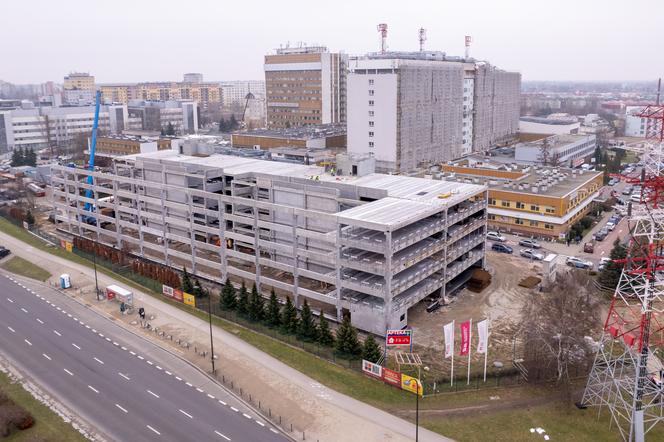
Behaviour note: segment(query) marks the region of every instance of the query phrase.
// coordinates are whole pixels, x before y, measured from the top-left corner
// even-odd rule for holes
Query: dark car
[[[5,248],[6,247],[0,246],[0,258],[3,258],[7,256],[11,253],[10,250]]]
[[[491,248],[492,250],[501,253],[513,254],[513,249],[510,247],[503,244],[498,243],[494,243]]]

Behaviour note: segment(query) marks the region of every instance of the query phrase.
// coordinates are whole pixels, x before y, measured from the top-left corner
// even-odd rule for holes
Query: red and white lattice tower
[[[581,403],[581,407],[598,406],[598,413],[607,409],[623,440],[641,442],[652,428],[664,421],[664,338],[664,116],[664,106],[647,106],[639,115],[647,120],[648,135],[643,148],[639,150],[644,166],[640,177],[625,177],[628,182],[641,184],[641,203],[632,206],[627,219],[631,236],[626,259],[615,261],[625,265],[614,294],[595,361],[588,380]]]

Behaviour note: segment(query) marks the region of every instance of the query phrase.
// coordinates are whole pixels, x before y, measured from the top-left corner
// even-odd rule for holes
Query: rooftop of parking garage
[[[312,184],[330,188],[352,185],[367,191],[372,197],[366,204],[342,211],[337,214],[340,222],[378,230],[394,230],[435,213],[447,206],[451,206],[465,200],[485,190],[483,185],[444,181],[396,175],[372,174],[360,177],[348,176],[335,176],[324,172],[323,167],[284,163],[258,159],[214,154],[207,157],[196,157],[179,154],[175,151],[159,151],[157,152],[124,156],[122,160],[128,162],[174,162],[180,165],[191,165],[194,170],[219,169],[225,174],[240,177],[248,177],[258,175],[294,178],[311,182]]]

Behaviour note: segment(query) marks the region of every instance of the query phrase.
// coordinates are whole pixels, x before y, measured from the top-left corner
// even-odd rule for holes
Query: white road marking
[[[113,340],[113,345],[118,346],[119,346],[119,343],[118,343],[114,341]]]
[[[67,313],[67,316],[71,318],[72,318],[72,315],[69,313]]]
[[[90,326],[86,324],[85,327],[88,329],[90,329]]]
[[[171,372],[166,370],[165,373],[170,376],[173,374]]]
[[[177,376],[176,375],[176,379],[179,381],[182,381],[182,378],[181,378]]]
[[[243,413],[243,416],[246,418],[250,419],[253,418],[249,415],[245,413]]]
[[[276,434],[279,434],[278,431],[273,428],[270,428],[270,432],[271,431]]]
[[[124,408],[118,404],[115,404],[116,407],[126,413],[128,413],[128,411]]]
[[[24,313],[28,313],[28,310],[24,309],[26,308],[21,307],[21,309]]]
[[[157,365],[158,366],[154,366],[159,370],[163,370],[162,367],[161,367]]]
[[[218,431],[215,430],[215,434],[216,434],[225,439],[228,441],[232,440],[226,436]]]
[[[58,311],[62,311],[62,309],[58,306],[56,307]]]
[[[227,405],[227,403],[221,400],[218,400],[218,402],[225,406]]]
[[[64,371],[71,376],[73,376],[73,373],[67,369],[65,368],[63,368]]]
[[[37,318],[36,317],[36,321],[43,325],[44,323],[41,319]]]
[[[104,335],[100,332],[97,334],[101,337],[104,337]]]
[[[130,380],[130,378],[122,373],[120,372],[118,372],[118,375],[126,379],[126,380]]]
[[[145,358],[140,355],[136,356],[139,358],[137,359],[143,360],[145,360],[143,359]]]
[[[109,342],[111,342],[111,339],[107,337],[104,339]]]
[[[181,409],[179,409],[180,412],[191,419],[193,419],[193,416],[186,412]]]
[[[127,348],[123,346],[120,348],[124,351],[128,350],[127,349]]]
[[[97,333],[96,329],[92,328],[91,330],[93,333]]]
[[[201,393],[204,391],[204,390],[200,388],[196,388],[197,391]]]
[[[207,396],[212,399],[214,399],[216,398],[212,395],[208,393]]]
[[[32,346],[32,343],[26,339],[23,340],[29,345]]]
[[[52,360],[51,357],[50,358],[47,354],[43,353],[44,358],[46,358],[48,360]]]
[[[93,387],[89,385],[88,384],[88,388],[92,390],[93,391],[98,394],[100,392],[97,390]]]
[[[146,425],[146,427],[158,435],[160,435],[160,432],[158,431],[154,428],[149,425]]]
[[[11,298],[7,298],[7,299],[10,303],[14,303],[14,302]]]
[[[95,357],[93,359],[99,363],[103,365],[104,363],[103,361]]]
[[[15,333],[15,331],[12,327],[8,326],[6,327],[13,333]]]
[[[72,343],[72,347],[73,346],[79,350],[82,348],[80,347],[74,343]]]
[[[146,361],[149,365],[153,365],[153,362],[152,362],[148,360]]]
[[[147,392],[157,398],[160,398],[160,396],[149,390],[146,390]]]
[[[257,420],[254,421],[259,425],[263,427],[265,426],[265,424]]]
[[[54,334],[56,334],[58,336],[62,336],[61,333],[60,334],[57,330],[53,330]]]
[[[186,381],[186,385],[190,387],[194,387],[193,386],[191,383],[187,382]]]
[[[136,355],[136,353],[132,351],[130,351],[130,354],[134,356]]]
[[[233,410],[234,412],[238,412],[240,411],[236,408],[232,406],[231,405],[231,410]]]

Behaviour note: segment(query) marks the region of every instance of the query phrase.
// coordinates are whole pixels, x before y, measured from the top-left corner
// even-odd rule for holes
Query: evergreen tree
[[[25,149],[22,147],[21,146],[19,153],[20,156],[19,163],[18,165],[21,166],[25,165],[26,155]]]
[[[193,294],[193,291],[194,287],[189,274],[187,271],[186,267],[183,268],[182,283],[182,291],[186,293]]]
[[[18,149],[14,149],[12,153],[11,164],[12,167],[17,167],[22,165],[23,157],[22,159],[21,151]]]
[[[228,126],[226,120],[222,117],[219,123],[219,131],[222,132],[227,132],[228,130]]]
[[[255,282],[252,288],[251,295],[249,305],[249,318],[254,321],[261,321],[264,317],[264,301],[262,297],[258,292]]]
[[[25,221],[30,225],[34,224],[35,223],[35,219],[33,215],[30,210],[28,210],[25,217]]]
[[[281,324],[280,312],[280,308],[276,294],[273,288],[271,292],[267,307],[266,317],[266,321],[269,327],[277,327]]]
[[[236,311],[242,316],[247,316],[249,312],[249,298],[245,283],[243,282],[238,297]]]
[[[165,133],[168,136],[174,136],[175,134],[175,130],[173,125],[169,122],[166,128]]]
[[[297,310],[291,301],[289,297],[287,297],[286,302],[282,310],[281,317],[281,324],[282,330],[286,333],[292,334],[297,332],[298,327]]]
[[[234,130],[238,128],[238,123],[234,115],[231,115],[228,126],[229,126],[229,130]]]
[[[220,299],[220,305],[222,309],[227,310],[235,310],[237,301],[235,289],[232,284],[228,277],[223,287]]]
[[[363,359],[365,359],[371,362],[375,363],[379,360],[382,355],[381,349],[376,342],[373,335],[369,335],[365,340],[363,345],[362,354]]]
[[[318,343],[324,346],[332,346],[334,343],[334,337],[329,327],[329,325],[323,314],[322,310],[319,317],[318,330]]]
[[[346,316],[337,330],[336,335],[336,341],[335,350],[341,355],[353,358],[361,356],[362,352],[362,348],[358,338],[357,330],[352,325],[348,316]]]
[[[204,298],[207,294],[200,284],[199,280],[196,278],[194,282],[193,289],[191,294],[195,296],[195,298]]]
[[[30,148],[25,151],[24,165],[26,165],[34,167],[36,166],[37,158],[36,154],[32,148]]]
[[[615,289],[619,282],[623,267],[623,264],[615,263],[613,260],[624,259],[627,255],[627,248],[621,243],[619,239],[616,239],[613,244],[613,247],[610,253],[610,257],[612,260],[606,264],[604,268],[599,275],[598,282],[604,287],[608,289]]]
[[[300,311],[300,319],[298,324],[297,333],[299,337],[305,340],[310,341],[316,340],[317,336],[317,330],[313,315],[305,297],[303,305]]]

